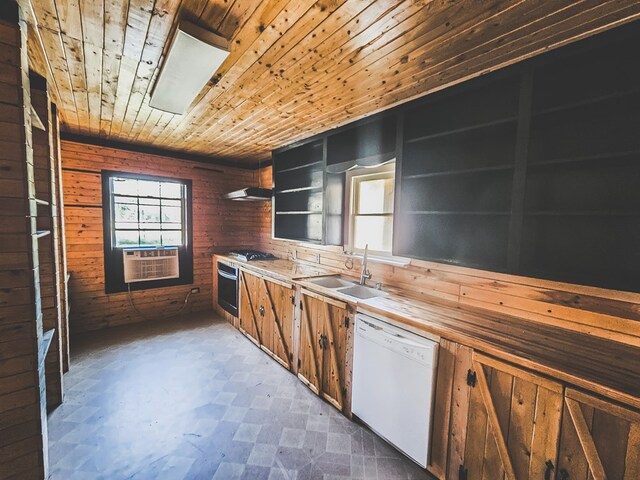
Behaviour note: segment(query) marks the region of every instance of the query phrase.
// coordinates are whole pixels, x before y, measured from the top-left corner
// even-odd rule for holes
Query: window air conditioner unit
[[[123,250],[124,274],[124,279],[125,283],[131,283],[145,281],[179,278],[179,259],[177,247],[140,247],[138,248],[127,248]]]

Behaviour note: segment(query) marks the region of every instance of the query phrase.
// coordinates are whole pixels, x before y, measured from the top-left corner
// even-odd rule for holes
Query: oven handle
[[[228,279],[237,281],[238,277],[236,273],[236,275],[231,274],[218,270],[218,275]]]

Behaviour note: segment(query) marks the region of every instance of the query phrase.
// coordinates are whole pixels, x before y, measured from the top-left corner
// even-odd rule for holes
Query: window
[[[110,183],[112,210],[112,230],[113,242],[116,247],[147,246],[180,246],[185,244],[184,213],[186,184],[174,181],[145,180],[134,178],[111,176]]]
[[[124,284],[123,261],[123,249],[133,247],[152,247],[171,246],[178,247],[180,279],[147,281],[131,284],[132,289],[143,289],[182,284],[192,283],[193,267],[191,220],[191,181],[107,171],[103,173],[103,204],[105,255],[105,289],[107,293],[124,292],[128,287]]]
[[[392,250],[395,173],[395,161],[373,169],[359,169],[348,172],[347,177],[348,196],[350,203],[347,228],[348,236],[347,250],[354,252],[363,252],[367,244],[371,253],[382,255],[391,255]]]

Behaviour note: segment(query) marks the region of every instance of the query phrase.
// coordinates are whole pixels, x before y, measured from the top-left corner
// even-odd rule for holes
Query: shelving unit
[[[323,141],[315,141],[278,153],[274,153],[274,237],[321,243],[323,238],[322,225],[322,217],[324,202],[324,162]]]
[[[507,267],[507,253],[517,133],[519,80],[516,74],[487,83],[483,82],[451,88],[422,105],[408,110],[404,115],[403,152],[400,164],[400,199],[396,213],[396,229],[402,233],[395,236],[395,254],[428,260],[504,271]]]

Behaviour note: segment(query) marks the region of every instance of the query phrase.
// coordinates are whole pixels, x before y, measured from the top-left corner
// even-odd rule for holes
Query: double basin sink
[[[332,289],[341,294],[360,299],[368,299],[386,295],[386,292],[377,289],[362,285],[350,280],[347,280],[339,276],[328,276],[312,279],[307,279],[308,282],[321,287]]]

